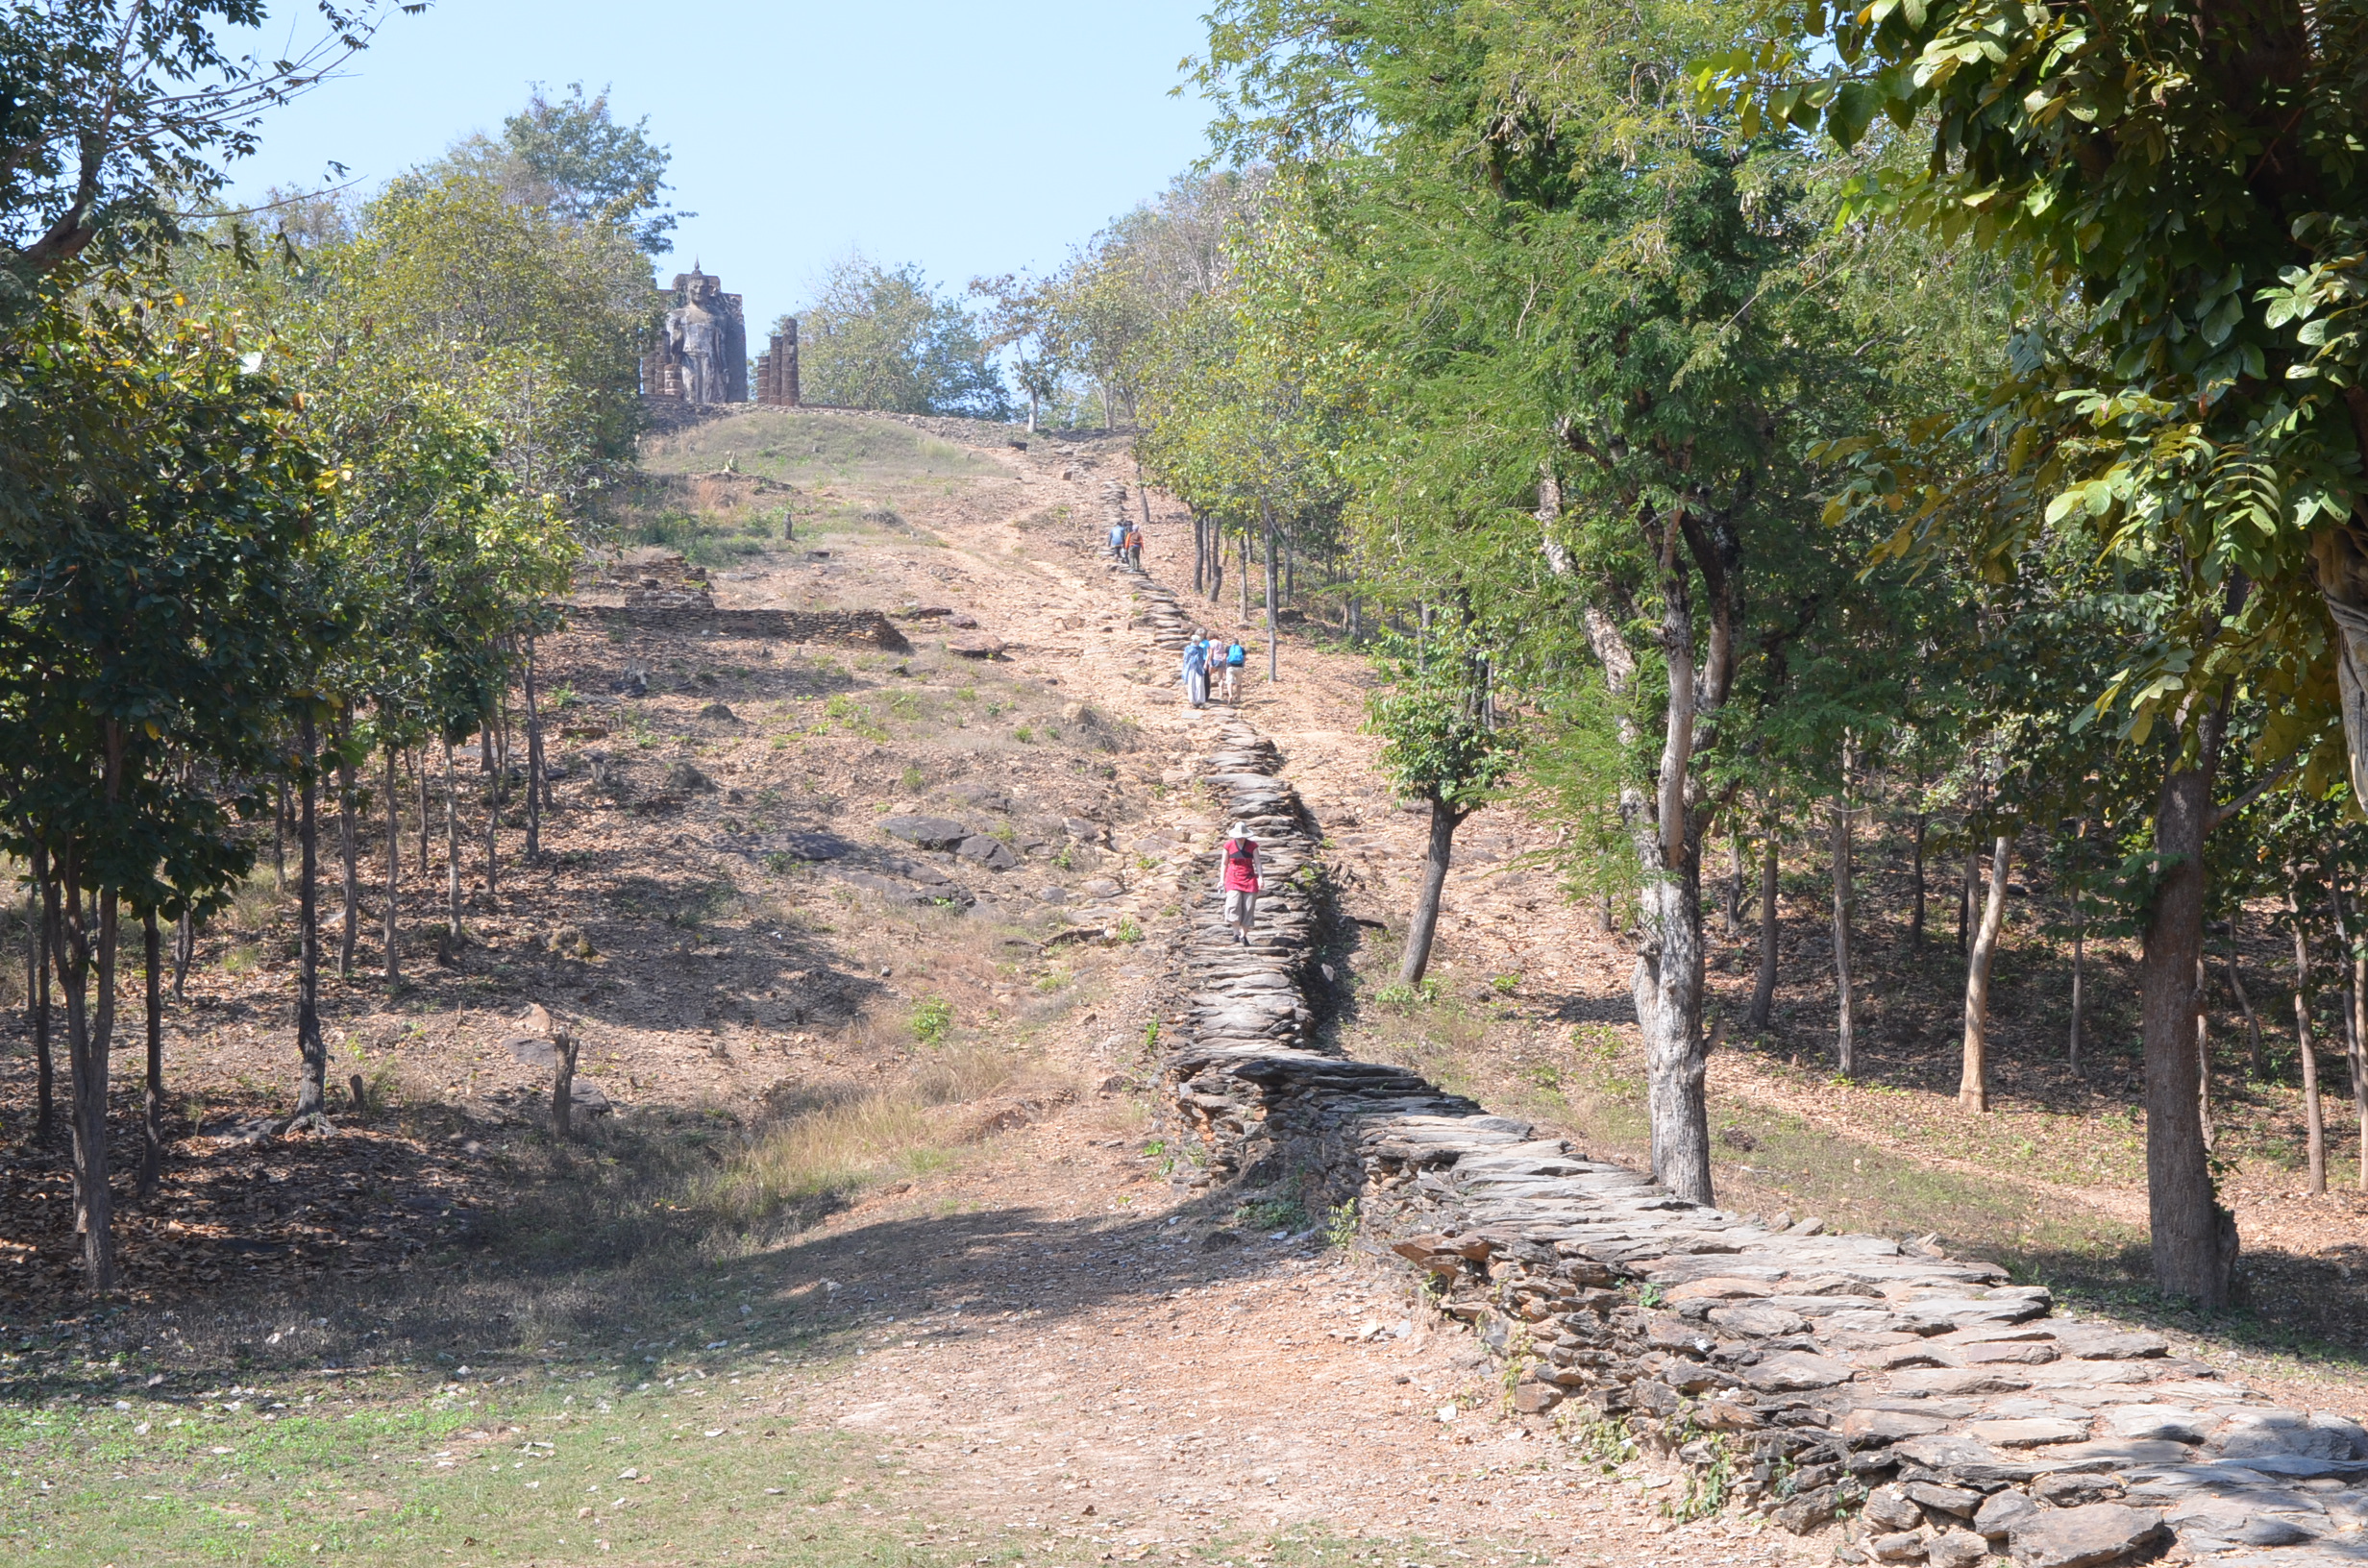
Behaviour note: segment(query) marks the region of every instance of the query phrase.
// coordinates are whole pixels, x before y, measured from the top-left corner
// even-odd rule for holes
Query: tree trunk
[[[2083,1072],[2081,1060],[2084,1005],[2084,923],[2075,927],[2073,938],[2069,1037],[2068,1041],[2068,1066],[2077,1076]]]
[[[1779,913],[1779,836],[1772,822],[1764,844],[1760,878],[1760,918],[1758,972],[1746,1025],[1754,1031],[1764,1031],[1771,1022],[1773,997],[1778,977],[1780,925]]]
[[[285,845],[288,827],[288,794],[284,779],[275,785],[275,827],[273,855],[274,859],[275,892],[284,895],[286,888],[285,866]]]
[[[580,1046],[572,1029],[561,1023],[554,1028],[552,1042],[555,1048],[555,1077],[552,1103],[552,1130],[556,1140],[572,1139],[572,1086],[578,1063]]]
[[[2256,1082],[2265,1081],[2268,1075],[2262,1033],[2257,1017],[2251,1004],[2241,974],[2241,960],[2232,920],[2229,949],[2225,961],[2228,979],[2249,1032],[2248,1071]]]
[[[1713,1198],[1704,1085],[1707,1050],[1702,1018],[1704,977],[1699,846],[1689,797],[1695,722],[1694,620],[1687,584],[1681,576],[1665,581],[1661,642],[1667,668],[1668,696],[1664,745],[1650,812],[1637,799],[1628,813],[1640,864],[1640,938],[1633,988],[1647,1057],[1647,1092],[1653,1175],[1673,1196],[1707,1205]]]
[[[1838,799],[1831,813],[1830,842],[1833,903],[1832,925],[1835,971],[1838,989],[1837,1071],[1844,1078],[1855,1078],[1856,1021],[1851,968],[1851,924],[1854,900],[1852,819],[1846,796]]]
[[[1739,936],[1744,883],[1744,837],[1739,820],[1732,829],[1730,843],[1730,869],[1723,916],[1723,936],[1731,943]]]
[[[1464,817],[1434,793],[1429,798],[1430,820],[1428,845],[1399,973],[1399,983],[1410,986],[1419,983],[1427,970],[1444,883],[1449,870],[1453,837]]]
[[[1986,1036],[1987,1009],[1992,968],[2004,919],[2013,842],[2011,836],[2001,833],[1994,842],[1986,902],[1982,907],[1979,928],[1968,958],[1959,1101],[1962,1109],[1976,1113],[1987,1113]],[[1979,850],[1969,860],[1969,873],[1979,873]]]
[[[1269,679],[1270,684],[1276,681],[1278,665],[1276,529],[1270,506],[1262,502],[1262,515],[1264,527],[1266,634],[1269,648]]]
[[[303,770],[299,787],[299,963],[297,980],[296,1017],[300,1069],[297,1102],[290,1125],[325,1114],[326,1047],[318,1014],[319,943],[318,919],[318,791],[315,723],[308,706],[299,716],[299,736]]]
[[[413,751],[414,774],[417,787],[418,871],[424,882],[431,870],[430,842],[430,809],[429,785],[425,768],[426,758],[424,747]]]
[[[1981,854],[1978,841],[1973,836],[1973,824],[1969,821],[1967,825],[1967,857],[1961,886],[1957,936],[1958,950],[1961,956],[1970,953],[1971,928],[1978,915],[1978,891],[1981,885]]]
[[[154,1197],[160,1179],[162,1148],[161,952],[160,936],[154,909],[143,912],[144,1006],[146,1058],[144,1078],[141,1158],[137,1175],[136,1195],[143,1203]]]
[[[2205,1150],[2208,1155],[2215,1146],[2216,1133],[2211,1105],[2211,1087],[2212,1067],[2209,1046],[2208,1011],[2206,1001],[2208,986],[2207,955],[2199,948],[2194,983],[2197,1001],[2195,1016],[2195,1047],[2197,1077],[2197,1114]]]
[[[450,946],[456,950],[463,939],[461,850],[456,781],[454,770],[454,747],[448,736],[442,739],[445,792],[445,817],[447,855],[448,933]]]
[[[185,911],[176,922],[176,927],[172,988],[176,999],[185,999],[185,980],[194,959],[194,918]]]
[[[391,738],[384,745],[387,855],[382,929],[384,979],[390,987],[400,982],[399,927],[400,829],[397,799],[397,749]]]
[[[1239,545],[1240,555],[1237,586],[1239,602],[1238,625],[1244,627],[1250,626],[1250,607],[1249,591],[1251,557],[1251,547],[1248,527],[1245,526]]]
[[[340,800],[339,829],[342,874],[342,919],[338,970],[341,978],[351,980],[355,971],[360,912],[358,856],[358,826],[356,816],[355,769],[350,749],[352,722],[350,712],[339,721],[337,772]]]
[[[2221,721],[2208,719],[2198,766],[2183,767],[2174,759],[2166,774],[2158,804],[2155,847],[2161,875],[2145,928],[2140,971],[2150,1222],[2157,1283],[2166,1294],[2191,1298],[2208,1310],[2227,1305],[2237,1246],[2233,1218],[2217,1202],[2199,1110],[2196,1037],[2205,901],[2204,848],[2210,821]]]
[[[2354,951],[2350,976],[2350,1027],[2347,1037],[2347,1062],[2358,1133],[2357,1186],[2368,1192],[2368,944]]]
[[[544,779],[544,756],[536,680],[536,639],[530,635],[525,639],[523,674],[528,749],[528,774],[526,838],[526,859],[530,866],[539,863],[542,798]]]
[[[498,910],[498,829],[501,816],[504,774],[494,759],[494,733],[490,724],[481,723],[481,752],[486,763],[486,794],[487,815],[485,833],[485,875],[488,911]]]
[[[1909,940],[1910,949],[1920,951],[1924,943],[1927,900],[1926,876],[1926,844],[1930,818],[1920,812],[1913,820],[1912,837],[1912,890]]]
[[[31,849],[37,906],[32,944],[36,966],[28,990],[37,1075],[36,1141],[45,1147],[55,1136],[55,1065],[52,1042],[51,967],[53,953],[44,892],[50,875],[46,848],[37,839]]]
[[[1218,519],[1212,518],[1208,520],[1209,545],[1209,570],[1206,592],[1209,602],[1213,605],[1221,603],[1224,572],[1224,541],[1221,524]]]
[[[2294,1006],[2303,1086],[2308,1191],[2316,1195],[2326,1192],[2326,1155],[2323,1111],[2317,1068],[2309,997],[2311,964],[2306,928],[2292,870],[2289,867],[2286,896],[2295,960]]]

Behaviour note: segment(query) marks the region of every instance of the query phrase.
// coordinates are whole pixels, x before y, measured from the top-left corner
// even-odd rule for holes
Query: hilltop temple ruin
[[[720,279],[703,272],[696,263],[691,273],[676,276],[673,286],[674,307],[667,311],[661,339],[642,360],[642,387],[646,395],[699,405],[746,403],[749,397],[746,331],[741,295],[723,293]]]

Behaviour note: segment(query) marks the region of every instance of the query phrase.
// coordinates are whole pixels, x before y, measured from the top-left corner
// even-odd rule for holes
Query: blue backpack
[[[1224,662],[1230,667],[1243,667],[1246,661],[1246,649],[1238,642],[1230,645],[1226,650]]]

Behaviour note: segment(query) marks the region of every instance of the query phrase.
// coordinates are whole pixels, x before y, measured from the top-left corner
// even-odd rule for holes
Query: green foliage
[[[1352,1198],[1329,1210],[1325,1231],[1326,1243],[1334,1250],[1345,1251],[1353,1245],[1359,1234],[1361,1222],[1358,1200]]]
[[[921,414],[949,414],[996,419],[1009,416],[1004,390],[976,324],[956,301],[937,294],[916,267],[886,269],[856,255],[832,264],[817,298],[800,313],[802,385],[808,399],[817,404]]]
[[[575,224],[610,224],[629,233],[640,251],[661,253],[678,220],[698,214],[670,210],[661,203],[671,153],[649,139],[647,116],[629,127],[616,122],[610,113],[606,88],[587,100],[581,83],[574,83],[563,100],[554,101],[537,86],[523,111],[505,119],[501,149],[531,184],[530,191]]]
[[[1510,774],[1519,752],[1517,732],[1497,723],[1486,692],[1486,654],[1466,641],[1441,639],[1418,654],[1398,641],[1380,659],[1383,682],[1369,698],[1369,727],[1386,737],[1378,765],[1399,794],[1444,804],[1459,818],[1490,800]]]
[[[908,1021],[915,1038],[922,1045],[934,1049],[942,1047],[950,1038],[954,1025],[955,1014],[951,1004],[943,998],[930,997],[916,1004]]]

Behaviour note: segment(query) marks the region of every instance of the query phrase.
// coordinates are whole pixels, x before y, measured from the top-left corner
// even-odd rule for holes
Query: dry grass
[[[994,1130],[999,1115],[978,1114],[984,1101],[1003,1101],[994,1111],[1017,1110],[1023,1100],[1046,1103],[1071,1091],[1070,1084],[1032,1058],[983,1047],[954,1048],[916,1063],[898,1082],[802,1108],[769,1126],[739,1155],[702,1185],[695,1201],[728,1224],[752,1227],[783,1214],[802,1215],[834,1207],[872,1181],[943,1168],[954,1149]]]

